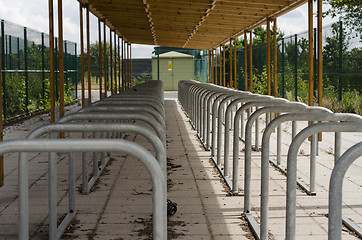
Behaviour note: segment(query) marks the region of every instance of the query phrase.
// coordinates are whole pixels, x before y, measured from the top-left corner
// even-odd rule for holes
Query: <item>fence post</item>
[[[12,52],[11,45],[12,47],[12,43],[11,39],[12,41],[12,36],[10,35],[8,35],[9,39],[8,45],[9,47],[8,55],[9,59],[9,65],[8,69],[12,69],[12,58],[11,54],[12,56]]]
[[[3,111],[2,90],[2,83],[6,80],[2,78],[3,62],[3,37],[4,39],[3,30],[3,21],[2,19],[1,26],[1,34],[0,53],[0,142],[4,141],[3,140]],[[4,162],[3,155],[1,155],[0,158],[0,186],[1,188],[4,184]]]
[[[67,41],[64,41],[64,71],[65,87],[66,85],[65,92],[65,96],[68,92],[69,87],[68,76],[68,65],[67,48]]]
[[[75,86],[75,98],[78,98],[78,66],[77,49],[77,43],[75,43],[75,47],[74,62],[74,71],[75,69],[73,83]]]
[[[298,72],[297,74],[298,68],[298,63],[297,59],[298,53],[298,47],[297,34],[295,34],[295,101],[298,101],[298,97],[297,99],[298,93]]]
[[[43,103],[41,104],[44,104],[45,96],[45,60],[44,43],[44,33],[41,33],[41,41],[42,47],[41,51],[42,61],[42,97]]]
[[[282,54],[281,58],[283,59],[281,59],[282,65],[282,75],[281,73],[282,79],[282,98],[285,98],[285,51],[284,38],[282,38]]]
[[[160,80],[160,74],[159,59],[159,48],[157,48],[157,72],[158,76],[157,80]]]
[[[343,53],[342,49],[343,45],[343,30],[342,21],[340,21],[339,24],[339,92],[338,97],[339,101],[342,101],[342,82],[343,64]]]
[[[313,83],[314,88],[313,93],[314,91],[314,96],[316,99],[316,94],[317,84],[316,80],[317,72],[317,58],[316,60],[317,55],[316,50],[317,52],[317,37],[316,28],[313,29],[314,33],[314,37],[313,41],[314,47],[313,46],[314,52],[314,67],[313,65],[314,73],[314,85]]]
[[[24,27],[24,61],[25,79],[25,105],[26,109],[25,110],[27,114],[29,112],[28,108],[29,104],[29,92],[28,75],[28,63],[27,54],[28,56],[27,50],[28,52],[27,45],[27,29],[28,28]]]
[[[6,90],[6,84],[5,65],[5,37],[4,20],[1,20],[1,60],[1,65],[2,63],[1,69],[3,70],[2,73],[2,86],[3,94],[2,98],[3,104],[3,112],[4,120],[8,119],[7,118],[7,110],[6,95],[7,97]]]
[[[54,44],[55,42],[55,102],[58,99],[59,95],[59,84],[58,80],[59,66],[58,59],[59,61],[58,56],[58,39],[57,37],[53,38],[55,39]]]

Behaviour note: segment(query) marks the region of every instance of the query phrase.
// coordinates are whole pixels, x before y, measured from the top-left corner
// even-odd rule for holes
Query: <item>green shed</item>
[[[178,90],[178,82],[181,80],[187,80],[194,79],[194,57],[191,55],[181,53],[173,51],[168,52],[159,55],[159,64],[158,61],[158,56],[152,56],[152,79],[158,79],[158,63],[159,65],[159,80],[163,81],[164,85],[164,91],[174,91]]]

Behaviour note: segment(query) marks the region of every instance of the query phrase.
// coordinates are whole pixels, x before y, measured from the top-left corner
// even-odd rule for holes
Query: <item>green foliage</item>
[[[360,0],[324,0],[324,2],[330,4],[331,8],[330,8],[325,12],[322,14],[325,16],[338,17],[345,22],[348,27],[355,30],[359,33],[360,39],[362,40],[362,1]]]
[[[150,69],[147,69],[147,70],[143,72],[140,76],[136,77],[133,77],[132,82],[133,80],[133,86],[135,86],[139,84],[143,83],[152,79],[152,74]]]
[[[4,94],[5,92],[6,96],[6,112],[7,116],[16,116],[24,113],[26,109],[25,102],[25,77],[20,74],[16,73],[12,73],[14,74],[7,74],[5,79],[6,90],[7,91],[2,93]]]

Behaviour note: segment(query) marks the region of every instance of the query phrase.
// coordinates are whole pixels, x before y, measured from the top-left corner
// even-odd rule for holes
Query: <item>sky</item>
[[[34,29],[38,31],[48,33],[48,0],[0,0],[0,19],[4,19],[11,22]],[[63,0],[63,30],[64,40],[79,42],[79,5],[77,0]],[[307,31],[308,26],[307,17],[307,4],[304,5],[278,18],[277,21],[278,26],[285,34],[285,36],[302,32]],[[132,58],[149,58],[151,57],[154,46],[134,44],[132,44]],[[91,42],[94,42],[98,40],[98,34],[97,30],[98,26],[98,20],[91,14],[90,18],[91,34]],[[54,0],[55,35],[57,35],[57,1]],[[336,21],[339,19],[325,18],[323,21],[323,26]],[[329,6],[323,6],[324,10]],[[313,8],[316,9],[316,4]],[[316,26],[316,21],[313,25]]]

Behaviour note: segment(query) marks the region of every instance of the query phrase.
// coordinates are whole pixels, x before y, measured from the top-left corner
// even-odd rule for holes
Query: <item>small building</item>
[[[152,79],[158,79],[163,81],[164,85],[164,91],[178,91],[178,82],[181,80],[189,80],[194,79],[194,57],[191,55],[181,53],[173,51],[165,53],[159,55],[159,61],[157,56],[152,56]],[[157,72],[159,68],[159,73]]]

